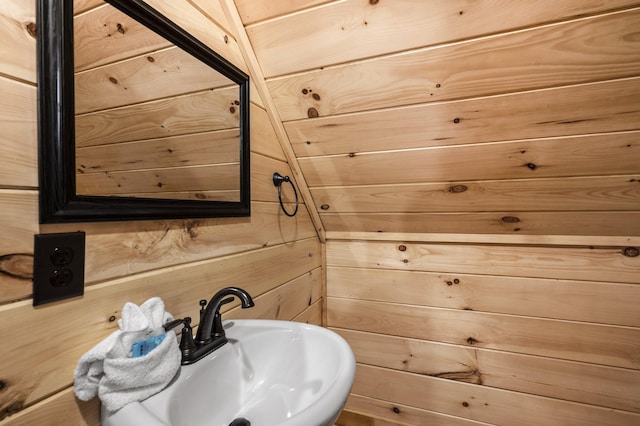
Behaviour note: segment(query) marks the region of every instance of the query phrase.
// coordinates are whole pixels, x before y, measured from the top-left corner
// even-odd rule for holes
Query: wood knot
[[[34,38],[38,37],[37,36],[37,26],[35,22],[29,22],[25,24],[25,29],[30,36]]]
[[[462,402],[462,405],[465,407],[469,407],[469,403],[465,401],[466,402]]]
[[[318,111],[314,108],[309,108],[307,112],[308,117],[311,118],[315,118],[319,117],[319,115]]]
[[[480,342],[476,339],[472,337],[468,337],[466,340],[467,343],[471,345],[479,343]]]
[[[225,44],[228,44],[229,40],[228,35],[225,35],[223,39],[224,39]]]
[[[313,93],[312,98],[317,101],[320,101],[321,98],[319,94],[315,93]]]
[[[627,247],[623,249],[623,255],[627,257],[636,257],[640,255],[640,249],[639,249],[636,247]]]
[[[6,406],[0,412],[0,420],[1,420],[18,412],[23,410],[24,406],[24,401],[16,401]]]
[[[379,3],[379,0],[369,0],[370,5],[375,5]]]
[[[392,410],[395,414],[398,414],[402,411],[397,407],[393,407]],[[370,0],[372,1],[374,0]]]
[[[109,322],[113,322],[116,321],[116,317],[115,315],[111,315],[108,319]]]
[[[153,57],[149,56],[148,55],[147,60],[151,63],[155,62],[155,59]]]
[[[357,154],[352,152],[348,154],[348,157],[352,158],[356,156],[356,155]]]
[[[14,254],[8,254],[0,256],[0,275],[5,275],[16,279],[31,280],[33,277],[33,254],[26,254],[16,253]]]
[[[453,193],[462,193],[468,190],[468,187],[465,185],[460,184],[458,185],[453,185],[448,188],[448,192]]]
[[[125,32],[124,26],[120,23],[118,23],[117,26],[117,31],[122,34],[125,34],[126,30]]]
[[[109,77],[109,81],[114,84],[118,84],[118,80],[117,79],[113,77]]]
[[[399,251],[403,252],[407,250],[407,247],[404,245],[399,245],[398,248]]]
[[[230,113],[233,114],[236,112],[236,108],[233,106],[232,105],[229,109]]]
[[[516,223],[520,222],[520,219],[518,217],[512,216],[505,216],[501,218],[501,221],[505,223]]]
[[[461,119],[459,118],[454,118],[453,121],[453,123],[457,124],[460,123]]]
[[[535,164],[530,162],[526,164],[526,168],[527,167],[531,170],[535,170],[539,167]]]
[[[331,207],[327,204],[322,204],[320,208],[323,210],[325,210],[325,211],[329,209]]]

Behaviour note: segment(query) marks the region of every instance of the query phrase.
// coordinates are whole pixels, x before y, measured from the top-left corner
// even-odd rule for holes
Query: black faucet
[[[233,296],[236,296],[241,302],[242,309],[253,307],[254,303],[251,297],[245,290],[235,287],[227,287],[218,291],[206,305],[206,300],[200,301],[201,308],[200,317],[200,322],[195,339],[194,339],[190,323],[192,319],[188,317],[181,320],[177,320],[167,324],[165,328],[173,328],[181,323],[184,324],[181,336],[180,347],[182,358],[181,364],[186,365],[194,363],[227,343],[227,339],[222,324],[220,309],[222,305],[233,301]]]

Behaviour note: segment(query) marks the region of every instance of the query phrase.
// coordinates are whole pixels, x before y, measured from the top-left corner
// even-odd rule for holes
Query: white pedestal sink
[[[115,413],[102,412],[102,424],[106,426],[143,425],[201,426],[318,426],[333,425],[343,407],[352,386],[355,374],[355,360],[349,345],[335,332],[313,325],[284,321],[258,320],[231,320],[224,325],[229,343],[192,365],[182,366],[172,383],[161,392],[142,402],[130,404]]]

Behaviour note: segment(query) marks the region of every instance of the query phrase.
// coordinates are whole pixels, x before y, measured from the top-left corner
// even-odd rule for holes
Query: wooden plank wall
[[[266,6],[260,0],[234,0],[327,234],[327,324],[352,343],[358,363],[357,381],[339,424],[347,426],[513,424],[558,425],[635,425],[640,423],[640,327],[637,305],[640,298],[640,38],[640,2],[632,0],[511,1],[419,0],[301,0]]]
[[[38,223],[36,82],[35,59],[35,1],[7,0],[0,8],[0,92],[0,202],[2,206],[0,227],[3,237],[0,241],[0,425],[99,425],[99,405],[96,399],[86,404],[75,400],[72,389],[72,373],[79,356],[117,328],[116,321],[125,302],[141,303],[151,296],[163,297],[168,311],[177,317],[197,316],[199,299],[209,297],[220,288],[232,285],[243,287],[255,296],[256,306],[249,311],[230,306],[229,318],[246,317],[290,319],[321,323],[323,282],[321,245],[304,205],[294,219],[281,214],[275,189],[270,180],[274,171],[291,174],[260,97],[252,94],[251,117],[252,141],[252,217],[246,218],[42,225]],[[34,233],[86,231],[86,284],[84,297],[33,308],[31,298]],[[211,2],[185,1],[149,2],[244,69],[235,39],[219,6]],[[85,1],[86,9],[91,9],[97,1]]]
[[[77,188],[79,193],[92,195],[161,196],[165,198],[189,198],[239,201],[239,92],[238,85],[109,4],[97,1],[93,9],[85,4],[75,9],[74,30],[76,137]],[[207,18],[193,8],[191,13],[183,16],[193,28]]]

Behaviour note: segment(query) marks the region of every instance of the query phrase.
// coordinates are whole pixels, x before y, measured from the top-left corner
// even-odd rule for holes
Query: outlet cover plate
[[[70,298],[84,295],[85,232],[79,232],[43,234],[37,234],[34,238],[33,304],[35,306]]]

